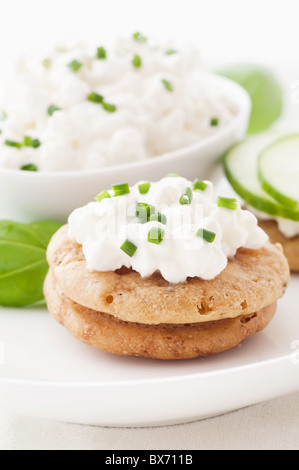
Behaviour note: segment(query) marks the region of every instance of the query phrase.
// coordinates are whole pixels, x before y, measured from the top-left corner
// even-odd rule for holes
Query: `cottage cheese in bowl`
[[[117,40],[111,48],[101,44],[93,48],[82,45],[56,49],[42,57],[26,59],[19,62],[16,74],[9,87],[0,125],[0,167],[9,169],[54,172],[96,169],[146,160],[187,147],[218,133],[232,122],[238,111],[237,105],[210,77],[204,70],[199,52],[195,47],[187,46],[175,48],[169,44],[158,46],[137,32],[131,37]]]

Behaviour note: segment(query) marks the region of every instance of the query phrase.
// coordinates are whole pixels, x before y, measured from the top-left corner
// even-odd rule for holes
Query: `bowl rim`
[[[183,157],[187,154],[196,150],[203,150],[207,147],[220,141],[233,130],[239,120],[249,117],[251,109],[251,100],[249,94],[242,86],[228,78],[209,72],[204,72],[204,75],[215,82],[221,82],[224,87],[230,88],[232,97],[237,94],[236,102],[239,108],[236,114],[231,121],[216,133],[207,137],[201,139],[194,143],[171,152],[167,152],[154,157],[147,158],[143,160],[139,161],[125,163],[118,165],[111,165],[106,167],[84,170],[47,171],[39,172],[28,172],[10,168],[0,167],[0,175],[7,175],[19,177],[23,179],[27,179],[38,180],[52,178],[57,180],[59,178],[76,178],[80,176],[94,176],[99,175],[104,176],[113,172],[118,172],[131,169],[144,169],[154,162],[158,163],[163,162],[167,163],[173,159]]]

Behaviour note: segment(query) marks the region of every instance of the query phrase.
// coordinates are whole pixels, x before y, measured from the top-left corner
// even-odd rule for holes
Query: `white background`
[[[207,61],[213,63],[237,61],[249,61],[257,63],[289,63],[293,61],[299,63],[299,4],[298,0],[142,0],[1,0],[0,43],[1,58],[0,73],[3,73],[4,66],[11,63],[20,51],[49,47],[60,40],[67,38],[78,38],[89,42],[102,43],[118,34],[129,34],[140,30],[146,35],[194,41],[199,44]]]
[[[299,0],[109,0],[1,0],[0,25],[0,104],[5,103],[5,78],[13,72],[15,61],[20,54],[35,50],[47,51],[60,42],[71,39],[80,40],[97,46],[104,45],[118,35],[129,35],[137,31],[157,39],[175,39],[179,43],[183,41],[195,42],[201,49],[204,61],[209,66],[239,62],[246,62],[271,66],[285,83],[287,112],[290,118],[285,121],[287,126],[298,121],[299,105]],[[284,75],[284,70],[288,71],[286,81]]]
[[[70,39],[81,40],[96,46],[104,45],[118,35],[127,35],[137,31],[157,39],[175,39],[179,43],[183,41],[195,42],[200,47],[204,60],[208,66],[241,62],[269,65],[277,71],[284,70],[286,63],[288,69],[292,71],[287,84],[289,103],[295,86],[299,89],[299,0],[112,0],[2,0],[0,18],[0,103],[4,103],[5,88],[3,80],[13,72],[14,64],[18,56],[24,52],[40,50],[46,52],[56,44]]]

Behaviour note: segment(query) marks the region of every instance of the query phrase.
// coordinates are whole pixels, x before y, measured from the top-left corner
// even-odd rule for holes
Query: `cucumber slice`
[[[231,148],[225,155],[223,160],[225,172],[228,179],[233,188],[240,197],[249,205],[257,210],[268,214],[275,217],[290,219],[295,221],[299,221],[299,211],[293,210],[279,203],[262,189],[258,176],[258,162],[259,156],[263,150],[271,144],[279,140],[280,135],[273,133],[264,133],[253,137],[249,137],[239,144]]]
[[[294,211],[299,211],[299,134],[285,137],[270,145],[260,153],[258,164],[258,175],[263,189],[278,202],[283,205]]]

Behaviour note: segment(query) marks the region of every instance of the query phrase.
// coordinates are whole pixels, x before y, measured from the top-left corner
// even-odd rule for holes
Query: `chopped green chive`
[[[103,103],[104,97],[95,92],[93,92],[88,96],[88,100],[94,103],[101,104]]]
[[[51,67],[51,63],[50,59],[45,58],[42,62],[42,65],[47,69],[49,69]]]
[[[116,111],[117,109],[117,107],[115,105],[107,103],[103,101],[102,104],[103,107],[105,111],[110,112],[108,113],[112,113]]]
[[[31,147],[35,149],[40,147],[41,145],[41,141],[40,143],[39,139],[33,139],[31,145]]]
[[[138,219],[139,223],[143,224],[147,223],[150,219],[150,218],[155,212],[155,207],[145,203],[138,203],[136,206],[136,216]]]
[[[148,234],[148,242],[158,245],[163,241],[165,235],[165,231],[159,227],[152,227],[152,228]]]
[[[201,181],[197,179],[195,179],[193,183],[193,189],[196,190],[204,191],[208,186],[207,184],[202,181]]]
[[[77,73],[82,67],[82,63],[76,60],[74,60],[68,64],[68,67],[75,73]]]
[[[25,146],[26,147],[31,147],[36,149],[36,148],[40,147],[41,143],[39,140],[40,139],[33,139],[33,138],[29,136],[25,136],[23,141],[22,143],[10,140],[6,140],[4,143],[5,145],[16,148],[20,149]]]
[[[163,223],[161,224],[166,225],[167,223],[167,219],[166,215],[165,215],[161,213],[157,213],[150,216],[149,221],[153,221]]]
[[[173,87],[172,83],[165,79],[162,79],[162,82],[165,87],[167,91],[172,92],[174,88]]]
[[[179,51],[172,49],[170,49],[166,51],[165,54],[170,56],[171,55],[177,54],[178,52]]]
[[[190,205],[192,201],[193,197],[193,193],[191,187],[190,189],[189,187],[185,189],[179,201],[181,205]]]
[[[24,138],[23,145],[27,147],[30,147],[35,148],[35,149],[40,147],[41,143],[38,139],[33,139],[33,138],[29,136],[25,136]]]
[[[138,187],[140,194],[144,194],[143,195],[148,193],[150,189],[151,185],[151,183],[149,182],[145,182],[147,183],[143,183],[138,186]]]
[[[237,199],[233,198],[229,198],[219,197],[217,202],[217,206],[223,208],[225,208],[231,210],[235,210],[238,208],[238,204]]]
[[[133,257],[137,250],[137,248],[133,243],[128,240],[126,240],[121,247],[121,250],[125,252],[128,256]]]
[[[101,60],[106,59],[107,55],[106,49],[103,47],[99,47],[97,50],[97,58]]]
[[[142,65],[142,60],[140,56],[138,55],[134,55],[132,62],[133,66],[136,68],[140,68]]]
[[[210,243],[214,242],[215,238],[216,238],[216,234],[215,233],[202,228],[201,228],[197,231],[196,236],[199,238],[201,238],[207,242]]]
[[[147,40],[148,39],[139,32],[135,32],[137,33],[134,33],[132,37],[133,37],[134,40],[141,43],[145,43]]]
[[[103,191],[97,195],[95,199],[96,201],[100,202],[104,199],[111,198],[111,196],[107,191]]]
[[[33,137],[25,136],[24,139],[24,146],[31,147],[33,139],[31,138]]]
[[[175,178],[182,177],[178,174],[172,173],[168,173],[166,177],[170,177]]]
[[[21,167],[21,170],[24,171],[29,171],[34,172],[38,171],[38,169],[36,165],[31,163],[26,165],[25,165]]]
[[[114,196],[116,197],[128,194],[130,193],[130,188],[128,183],[122,183],[120,184],[112,185],[112,189],[114,192]]]
[[[104,102],[104,97],[95,92],[92,92],[87,98],[89,101],[97,104],[101,104],[102,105],[104,110],[111,113],[115,112],[117,109],[117,107],[115,105]]]
[[[48,108],[48,113],[51,117],[56,111],[62,110],[60,108],[55,105],[50,105]]]
[[[219,122],[219,119],[217,118],[212,118],[210,122],[210,124],[213,128],[214,127],[218,126]]]
[[[10,140],[5,140],[4,144],[7,146],[16,148],[21,149],[23,145],[22,143]]]

